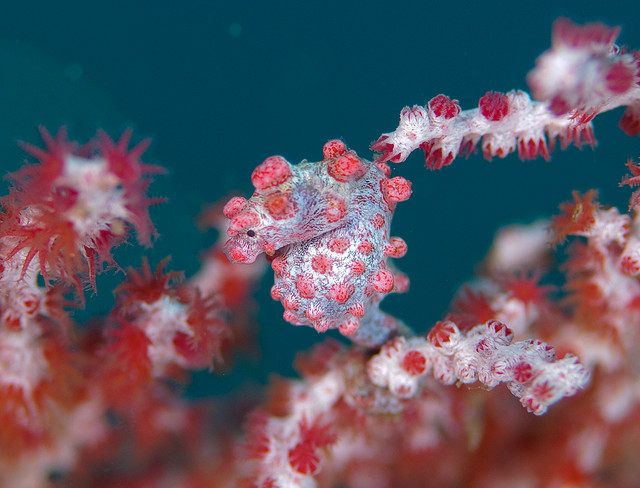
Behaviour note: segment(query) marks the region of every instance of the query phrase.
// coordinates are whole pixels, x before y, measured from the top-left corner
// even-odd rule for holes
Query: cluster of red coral
[[[487,158],[518,152],[521,158],[548,157],[554,143],[593,143],[592,119],[600,112],[626,105],[621,124],[627,134],[637,134],[640,109],[640,55],[614,46],[618,30],[597,23],[579,27],[562,19],[555,25],[553,47],[542,55],[529,78],[536,102],[523,92],[486,93],[476,109],[462,111],[456,101],[439,94],[424,107],[404,108],[398,129],[379,138],[372,148],[381,155],[372,162],[358,156],[338,139],[324,144],[322,161],[292,165],[281,156],[267,158],[251,175],[255,191],[249,200],[237,197],[205,214],[203,223],[216,226],[231,239],[210,250],[200,272],[191,279],[165,269],[168,260],[128,270],[110,315],[77,325],[69,309],[82,302],[85,285],[96,289],[95,274],[115,264],[111,251],[135,232],[140,243],[148,246],[155,232],[147,208],[162,200],[146,196],[152,175],[162,170],[141,160],[147,141],[129,149],[130,131],[115,142],[102,133],[83,147],[69,141],[63,129],[54,136],[42,129],[45,148],[24,144],[24,149],[38,161],[10,175],[11,188],[0,204],[0,485],[14,487],[252,487],[593,486],[633,486],[639,475],[636,457],[640,434],[636,420],[640,407],[640,224],[638,218],[598,204],[595,191],[575,195],[552,220],[501,230],[476,280],[462,289],[448,314],[422,337],[378,306],[387,293],[406,291],[409,280],[388,261],[406,254],[406,242],[389,234],[396,204],[409,198],[411,186],[403,177],[391,178],[388,162],[402,162],[416,149],[424,150],[429,168],[441,168],[480,147]],[[274,380],[265,402],[246,395],[203,403],[186,399],[181,393],[193,370],[216,367],[248,332],[250,289],[265,268],[255,261],[264,251],[276,276],[271,295],[285,307],[284,319],[322,332],[337,328],[352,344],[325,341],[297,359],[299,380]],[[561,291],[543,282],[552,268],[553,246],[572,238]],[[640,170],[628,162],[632,174],[622,183],[636,186]]]

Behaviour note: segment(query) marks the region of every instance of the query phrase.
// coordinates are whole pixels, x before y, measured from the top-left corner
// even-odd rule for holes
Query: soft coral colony
[[[479,276],[453,300],[451,310],[424,335],[415,335],[407,324],[379,308],[385,295],[407,291],[410,279],[390,262],[408,252],[404,240],[389,233],[394,210],[411,196],[411,184],[401,176],[391,177],[390,163],[402,163],[416,148],[424,151],[428,168],[439,169],[480,150],[487,159],[516,152],[522,159],[549,158],[555,146],[595,144],[592,121],[596,114],[626,105],[620,126],[629,135],[640,134],[640,54],[614,45],[619,31],[599,23],[579,26],[561,18],[554,26],[552,48],[542,55],[528,78],[535,101],[522,91],[485,94],[475,109],[462,111],[457,101],[440,94],[423,106],[402,109],[398,128],[375,141],[373,162],[359,156],[338,139],[324,144],[322,161],[291,164],[281,156],[268,157],[251,175],[255,191],[249,200],[235,196],[222,209],[229,222],[211,218],[230,238],[207,253],[201,272],[189,279],[165,269],[168,261],[128,270],[111,315],[79,328],[68,313],[71,293],[82,303],[83,290],[106,265],[116,266],[111,251],[134,231],[145,246],[155,233],[147,209],[161,199],[146,196],[151,177],[162,169],[140,161],[147,141],[129,149],[129,131],[116,141],[101,133],[84,147],[68,141],[64,129],[53,136],[42,130],[45,147],[23,146],[38,161],[10,175],[11,187],[0,212],[0,419],[0,478],[3,486],[251,486],[255,487],[368,486],[631,486],[639,474],[635,459],[640,438],[636,417],[640,404],[637,356],[640,352],[640,228],[633,210],[640,198],[632,195],[630,216],[598,204],[595,191],[576,193],[552,220],[500,230]],[[336,328],[352,345],[326,340],[296,359],[300,379],[274,381],[267,400],[246,414],[240,431],[236,404],[189,401],[178,394],[191,370],[216,367],[247,332],[247,292],[263,270],[257,261],[264,252],[276,278],[270,294],[284,306],[284,320],[323,332]],[[567,279],[561,294],[540,281],[550,268],[551,245],[571,238],[568,257],[561,268]],[[630,162],[626,186],[638,184],[640,165]]]

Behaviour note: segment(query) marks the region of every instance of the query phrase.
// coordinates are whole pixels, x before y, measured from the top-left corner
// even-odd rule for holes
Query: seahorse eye
[[[255,237],[256,234],[254,230],[248,230],[246,233],[247,236],[250,237]]]

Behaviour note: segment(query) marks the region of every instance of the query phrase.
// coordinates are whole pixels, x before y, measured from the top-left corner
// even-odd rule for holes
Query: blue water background
[[[1,65],[0,74],[0,163],[3,173],[17,169],[25,158],[15,144],[16,138],[38,143],[37,124],[53,129],[66,124],[72,137],[85,140],[100,126],[115,136],[127,127],[134,127],[136,139],[153,138],[146,161],[163,165],[170,171],[151,186],[151,194],[168,196],[168,203],[156,206],[151,213],[161,235],[148,255],[154,264],[170,253],[173,268],[196,272],[199,253],[213,243],[215,232],[200,234],[193,221],[203,205],[233,193],[249,195],[251,170],[269,155],[280,154],[292,162],[321,159],[321,147],[330,138],[341,138],[362,156],[372,156],[367,147],[382,133],[396,128],[400,110],[406,105],[422,104],[440,92],[459,100],[463,108],[472,108],[487,90],[526,89],[525,77],[539,54],[549,47],[552,21],[562,15],[580,22],[596,20],[623,27],[620,42],[640,49],[640,8],[636,2],[394,2],[374,0],[354,2],[196,1],[127,1],[91,2],[74,0],[63,2],[28,1],[4,3],[0,10]],[[396,263],[412,278],[409,294],[387,298],[383,306],[419,331],[427,330],[443,313],[460,283],[472,277],[496,230],[507,223],[526,222],[553,214],[573,190],[600,189],[601,201],[625,208],[630,191],[618,188],[627,158],[640,156],[640,140],[625,136],[616,126],[621,110],[598,117],[595,122],[599,148],[555,152],[550,163],[539,160],[523,163],[514,156],[488,163],[478,155],[436,173],[424,168],[422,154],[416,153],[393,171],[413,181],[412,199],[399,205],[391,232],[406,239],[410,252]],[[296,328],[282,321],[282,306],[269,298],[272,275],[268,275],[258,293],[262,361],[249,373],[264,379],[270,370],[289,374],[294,352],[320,340],[311,328]],[[89,300],[87,314],[107,313],[113,285],[119,277],[100,280],[98,297]],[[123,265],[140,263],[130,247],[116,256]]]

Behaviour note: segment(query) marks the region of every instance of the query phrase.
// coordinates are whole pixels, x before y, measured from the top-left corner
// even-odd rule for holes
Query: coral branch
[[[622,106],[628,107],[621,121],[621,127],[629,136],[638,133],[640,106],[640,54],[619,49],[614,43],[619,31],[600,24],[576,25],[563,18],[554,24],[553,47],[538,59],[537,66],[529,75],[528,80],[535,98],[541,101],[532,101],[523,91],[511,91],[505,94],[489,92],[479,99],[478,108],[461,111],[457,101],[440,94],[430,100],[426,106],[405,107],[401,112],[399,126],[394,132],[381,135],[370,148],[380,154],[377,161],[398,163],[405,161],[411,152],[417,149],[424,150],[427,168],[438,169],[447,166],[460,154],[468,156],[480,146],[486,160],[496,156],[503,158],[516,150],[521,160],[532,159],[540,156],[547,160],[558,139],[563,149],[572,143],[581,148],[582,144],[596,145],[591,120],[598,114]]]
[[[401,398],[408,398],[416,395],[420,390],[419,382],[422,376],[430,372],[438,379],[448,385],[457,382],[464,384],[479,382],[490,389],[501,383],[506,383],[509,389],[529,411],[537,415],[543,415],[549,406],[564,397],[571,396],[586,386],[589,380],[589,373],[583,365],[579,364],[577,356],[568,355],[558,361],[552,347],[541,341],[531,340],[512,342],[513,332],[500,322],[491,320],[470,330],[464,335],[453,322],[439,322],[430,331],[427,338],[412,338],[407,340],[400,337],[387,344],[368,362],[368,369],[371,380],[378,386],[388,387],[393,394]]]

